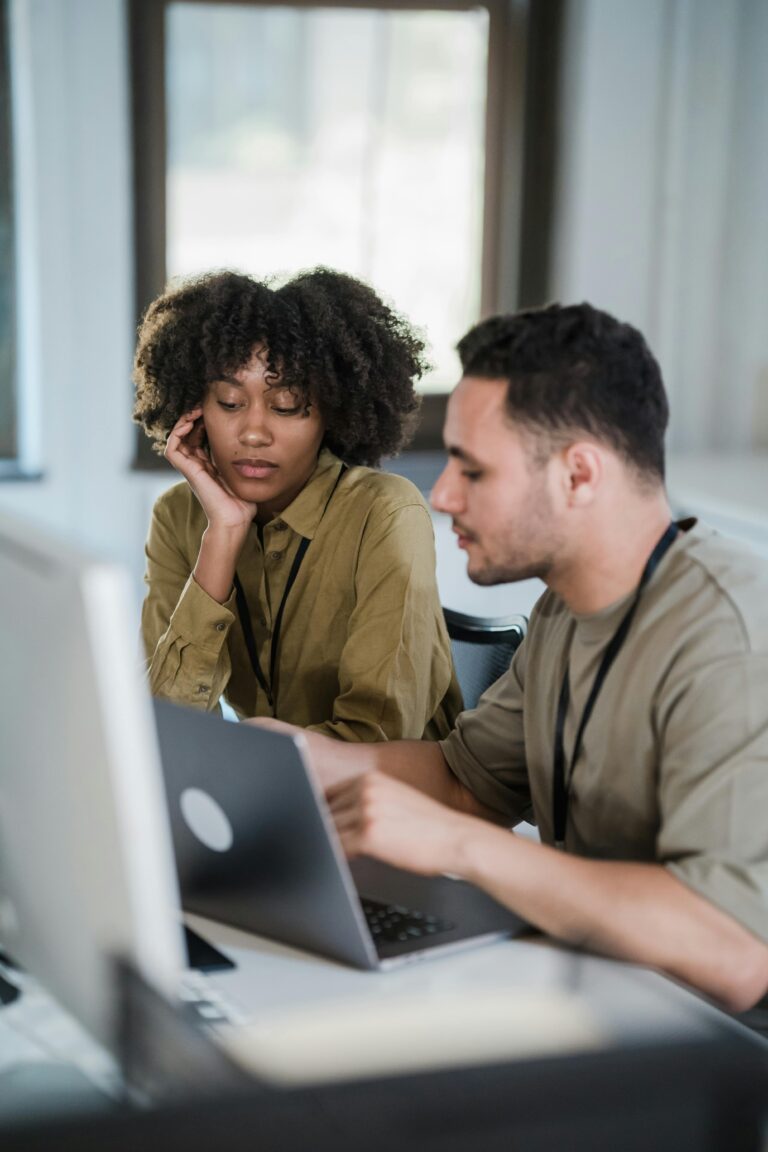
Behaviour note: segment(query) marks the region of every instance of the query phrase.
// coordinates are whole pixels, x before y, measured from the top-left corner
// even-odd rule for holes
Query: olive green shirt
[[[606,860],[656,861],[760,937],[768,942],[768,562],[704,526],[687,524],[646,586],[626,640],[605,681],[587,725],[571,779],[565,848],[576,854]],[[514,821],[533,815],[544,843],[553,844],[552,790],[554,739],[558,697],[567,664],[571,690],[563,740],[568,765],[577,728],[603,654],[633,597],[593,616],[574,617],[556,595],[547,590],[533,610],[527,635],[507,673],[483,695],[477,709],[463,714],[442,747],[452,771],[483,802]]]
[[[236,569],[246,596],[260,665],[268,682],[274,624],[301,537],[311,540],[285,604],[275,666],[274,713],[253,672],[238,615],[234,592],[224,605],[210,598],[191,576],[208,520],[187,482],[172,486],[155,503],[146,549],[148,592],[143,606],[142,626],[151,690],[157,696],[211,711],[223,695],[240,717],[272,716],[349,741],[377,741],[404,738],[440,738],[448,733],[462,705],[436,585],[434,536],[430,513],[419,491],[405,478],[362,467],[351,467],[339,478],[341,462],[323,449],[314,474],[293,502],[261,530],[252,525]]]

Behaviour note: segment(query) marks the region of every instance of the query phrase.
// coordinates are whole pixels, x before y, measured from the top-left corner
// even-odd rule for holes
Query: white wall
[[[760,0],[573,0],[568,7],[562,111],[563,168],[559,192],[555,293],[562,300],[588,299],[640,327],[657,353],[672,402],[671,446],[687,450],[768,448],[768,120],[768,4]]]
[[[40,432],[31,446],[32,464],[39,463],[43,480],[0,483],[0,504],[8,510],[30,516],[128,564],[138,577],[142,567],[141,549],[157,480],[129,471],[136,427],[131,423],[131,364],[134,338],[131,217],[131,187],[126,22],[122,0],[12,0],[11,26],[17,135],[15,146],[21,324],[21,389],[37,398]]]
[[[768,83],[768,4],[759,0],[574,0],[568,10],[562,140],[564,147],[556,252],[556,290],[561,299],[589,299],[642,326],[659,355],[673,396],[673,444],[685,448],[768,447],[768,139]],[[12,40],[16,68],[17,160],[22,322],[22,388],[39,393],[41,482],[0,482],[0,506],[36,517],[129,564],[138,582],[142,567],[142,546],[152,500],[162,481],[129,471],[133,442],[130,376],[133,342],[131,209],[127,21],[123,0],[12,0]],[[462,583],[464,559],[438,524],[442,579],[457,607],[490,604],[486,593]],[[493,611],[516,610],[500,589],[494,592]]]

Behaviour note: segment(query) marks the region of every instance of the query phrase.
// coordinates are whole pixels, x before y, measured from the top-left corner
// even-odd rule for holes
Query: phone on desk
[[[189,967],[204,972],[215,972],[233,969],[237,966],[231,959],[209,942],[185,924],[184,929],[185,944],[187,951]]]

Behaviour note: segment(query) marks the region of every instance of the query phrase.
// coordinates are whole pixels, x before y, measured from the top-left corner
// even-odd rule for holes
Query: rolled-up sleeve
[[[700,666],[666,687],[664,710],[657,716],[662,744],[662,770],[659,783],[659,798],[662,820],[657,843],[658,859],[677,877],[764,940],[768,941],[768,670],[768,657],[745,651]]]
[[[458,780],[470,790],[480,803],[504,816],[510,824],[532,819],[531,798],[525,751],[523,703],[527,639],[518,648],[509,670],[484,693],[475,709],[460,714],[454,729],[440,745],[449,767]]]
[[[146,595],[142,610],[142,630],[150,689],[153,695],[205,710],[214,710],[227,685],[231,670],[226,638],[235,619],[234,592],[226,603],[221,604],[211,598],[196,582],[191,573],[192,566],[180,543],[177,531],[166,513],[161,499],[155,506],[146,547]]]

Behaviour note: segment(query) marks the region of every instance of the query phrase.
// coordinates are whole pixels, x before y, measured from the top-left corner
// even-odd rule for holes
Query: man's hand
[[[369,745],[345,744],[308,731],[311,753],[324,763],[320,783],[337,773],[326,794],[342,845],[349,856],[370,855],[392,865],[427,875],[455,873],[481,888],[535,926],[561,940],[617,958],[658,968],[698,989],[738,1012],[753,1005],[768,989],[768,946],[669,872],[661,864],[595,860],[577,857],[513,834],[509,829],[496,826],[493,813],[469,809],[445,779],[447,770],[438,746],[429,742],[398,742]],[[301,731],[275,721],[255,721],[275,730]],[[403,781],[411,778],[421,787],[419,791]],[[348,762],[345,780],[339,767]]]
[[[376,772],[368,772],[328,789],[327,798],[343,848],[348,856],[369,855],[393,865],[426,875],[457,871],[465,826],[477,822],[472,818],[458,813],[400,781]]]

